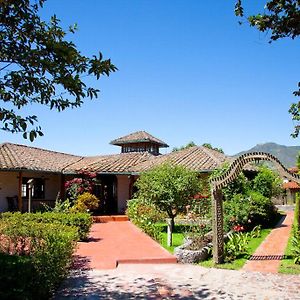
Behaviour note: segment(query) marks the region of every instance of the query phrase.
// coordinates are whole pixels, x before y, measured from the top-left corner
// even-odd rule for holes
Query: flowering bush
[[[165,219],[167,215],[166,214],[158,210],[156,206],[148,201],[143,200],[139,199],[133,199],[129,201],[128,200],[126,213],[132,222],[136,225],[143,231],[154,239],[158,241],[161,239],[161,235],[160,228],[154,224]]]
[[[94,173],[86,171],[82,171],[77,174],[81,177],[76,177],[71,180],[65,182],[65,188],[69,199],[74,202],[78,197],[80,195],[86,192],[92,193],[94,185],[96,181],[96,173]]]
[[[88,192],[85,192],[81,195],[79,195],[75,202],[73,207],[71,208],[71,212],[86,212],[88,211],[97,209],[99,206],[99,199],[94,195]]]

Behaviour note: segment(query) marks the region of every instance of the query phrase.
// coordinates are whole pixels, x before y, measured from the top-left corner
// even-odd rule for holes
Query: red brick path
[[[78,243],[78,249],[76,253],[80,261],[87,260],[85,267],[95,269],[109,269],[116,268],[118,264],[123,263],[176,263],[176,258],[148,236],[141,231],[129,221],[115,221],[117,222],[98,223],[94,223],[91,230],[90,237],[88,242],[82,242]]]
[[[282,223],[279,223],[271,232],[263,242],[258,248],[249,261],[244,265],[243,270],[246,271],[253,271],[273,273],[277,273],[280,265],[280,261],[285,251],[292,226],[294,213],[291,211],[287,211],[286,216]]]

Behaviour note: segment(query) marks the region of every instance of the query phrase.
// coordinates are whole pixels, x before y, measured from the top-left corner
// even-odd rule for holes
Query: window
[[[35,199],[44,199],[45,197],[45,180],[41,178],[34,178],[32,192],[32,198]],[[30,178],[24,177],[22,179],[22,190],[21,188],[22,197],[27,198],[29,197],[29,187],[27,183]]]

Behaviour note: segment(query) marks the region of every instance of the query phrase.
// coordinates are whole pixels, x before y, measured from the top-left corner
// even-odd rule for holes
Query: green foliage
[[[224,244],[224,250],[225,262],[229,262],[234,260],[238,257],[240,256],[247,255],[248,253],[248,245],[250,238],[250,237],[248,233],[243,233],[239,232],[241,233],[229,233],[228,237],[228,241]]]
[[[0,214],[0,220],[13,220],[22,222],[23,221],[34,222],[38,223],[64,225],[77,228],[78,235],[80,240],[85,240],[88,236],[92,223],[92,217],[87,213],[57,213],[53,212],[35,213],[26,213],[22,214],[18,212],[16,213],[10,213],[9,212]]]
[[[91,75],[98,79],[104,75],[108,76],[118,69],[108,60],[103,60],[102,54],[94,55],[90,58],[82,55],[73,42],[67,37],[67,33],[60,26],[60,21],[55,15],[51,17],[50,22],[42,21],[39,16],[39,10],[45,0],[34,1],[26,0],[8,0],[0,2],[0,35],[1,39],[0,58],[0,98],[4,103],[0,110],[0,120],[3,124],[2,129],[11,132],[22,132],[24,138],[28,138],[32,141],[39,135],[43,135],[40,127],[33,127],[37,120],[36,115],[23,116],[26,107],[30,104],[39,104],[58,111],[81,106],[85,98],[97,98],[99,90],[89,85],[85,79],[87,75]],[[68,32],[73,34],[76,30],[76,26],[70,26]]]
[[[99,206],[99,199],[94,195],[90,193],[86,192],[81,195],[79,195],[72,208],[71,207],[71,212],[82,212],[82,213],[97,209]]]
[[[250,191],[250,183],[243,173],[240,173],[236,179],[232,182],[222,189],[222,193],[224,197],[224,200],[229,200],[231,199],[233,195],[241,194],[243,195],[247,195]]]
[[[240,257],[248,257],[250,254],[249,244],[251,240],[260,238],[261,236],[261,226],[257,226],[253,228],[251,232],[244,233],[240,232],[233,232],[228,234],[228,239],[226,243],[224,245],[224,250],[225,262],[230,262]]]
[[[172,152],[180,151],[181,150],[188,149],[188,148],[196,146],[196,144],[192,141],[190,142],[184,146],[182,146],[178,148],[179,147],[174,147],[172,150]]]
[[[20,214],[16,217],[5,217],[0,219],[0,235],[1,239],[0,248],[0,257],[3,261],[4,268],[8,273],[3,273],[3,268],[0,277],[0,294],[1,298],[5,298],[9,296],[15,299],[48,299],[51,294],[57,286],[66,275],[72,259],[72,255],[74,251],[78,234],[76,229],[62,224],[39,223],[34,220],[31,220],[25,215],[24,219]],[[26,266],[26,270],[22,269]],[[23,277],[16,277],[18,275]]]
[[[161,229],[157,226],[155,224],[165,219],[166,215],[158,210],[154,204],[144,200],[140,199],[133,199],[127,202],[127,208],[126,213],[131,221],[143,231],[154,239],[159,241],[161,237]]]
[[[224,201],[223,206],[224,204],[224,228],[226,232],[232,230],[234,226],[238,225],[245,226],[249,224],[250,204],[248,200],[244,195],[240,194],[237,194],[232,196],[231,200]]]
[[[299,211],[300,205],[300,198],[298,194],[296,197],[296,205],[294,213],[294,217],[293,230],[291,239],[292,245],[291,251],[294,257],[294,263],[296,264],[300,264],[300,209]]]
[[[296,229],[299,230],[300,230],[300,196],[298,193],[296,196],[296,201],[294,215],[294,224],[293,224]]]
[[[296,264],[300,264],[300,231],[295,228],[294,229],[294,230],[292,238],[292,250],[291,248],[294,258],[294,263]]]
[[[263,12],[255,15],[247,16],[247,20],[252,27],[256,27],[259,31],[270,33],[270,42],[283,38],[287,38],[296,39],[300,34],[300,4],[298,0],[272,0],[267,2],[262,8]],[[300,119],[300,102],[292,104],[289,110],[293,120],[297,121],[294,132],[291,136],[296,137],[299,135],[300,127],[299,123]],[[237,0],[235,7],[235,14],[240,17],[244,17],[244,9],[242,4],[242,0]],[[294,91],[293,94],[298,97],[300,96],[300,81],[298,84],[298,90]]]
[[[49,211],[57,213],[66,213],[70,212],[70,209],[72,205],[70,200],[69,199],[63,200],[57,198],[55,202],[55,206],[53,208],[45,204],[43,205],[45,210],[46,211],[50,212]]]
[[[162,211],[167,213],[174,223],[174,218],[178,212],[183,212],[190,199],[200,191],[200,182],[196,173],[182,166],[166,163],[153,168],[153,169],[143,173],[137,181],[136,185],[138,189],[137,197],[151,202]]]
[[[251,232],[241,233],[243,232],[232,232],[228,234],[228,239],[226,243],[224,244],[224,248],[225,262],[230,262],[238,258],[238,257],[247,256],[249,255],[249,246],[250,240],[260,238],[261,236],[261,226],[257,226],[253,228]]]
[[[225,153],[224,152],[222,148],[213,147],[210,143],[205,143],[201,145],[203,146],[210,149],[217,151],[221,153]]]
[[[242,231],[250,229],[259,224],[266,226],[268,226],[276,216],[276,210],[270,198],[280,193],[282,181],[278,175],[268,168],[263,166],[259,170],[257,176],[252,180],[248,180],[242,172],[233,182],[232,182],[222,189],[222,193],[224,198],[224,229],[227,231],[231,230]],[[225,174],[229,167],[229,163],[225,163],[221,168],[214,171],[211,178],[215,178],[224,174]]]
[[[248,195],[239,194],[233,195],[231,200],[224,201],[224,227],[226,231],[237,228],[234,226],[242,226],[242,231],[247,229],[252,228],[257,225],[261,225],[268,226],[276,216],[276,210],[271,200],[256,192],[249,192]]]
[[[275,173],[270,169],[266,167],[262,166],[263,167],[260,167],[259,171],[256,177],[252,180],[251,185],[253,190],[260,193],[264,196],[268,198],[279,195],[282,191],[282,180],[279,176],[279,175]]]

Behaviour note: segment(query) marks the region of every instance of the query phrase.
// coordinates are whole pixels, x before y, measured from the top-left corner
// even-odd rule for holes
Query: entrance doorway
[[[100,199],[100,203],[99,207],[95,212],[96,214],[103,215],[110,215],[117,214],[118,212],[117,186],[117,179],[115,175],[97,175],[97,182],[98,182],[95,186],[94,194]]]

